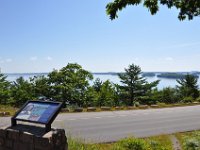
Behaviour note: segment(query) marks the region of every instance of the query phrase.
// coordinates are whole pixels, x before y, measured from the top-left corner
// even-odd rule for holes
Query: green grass
[[[151,141],[156,141],[157,142],[163,147],[167,150],[172,150],[173,148],[172,147],[172,143],[170,139],[169,135],[158,135],[160,136],[155,136],[147,138],[145,139],[150,142]]]
[[[111,150],[113,146],[113,144],[85,144],[82,140],[78,139],[76,139],[68,138],[68,149],[71,150]]]
[[[68,140],[69,146],[69,150],[173,150],[172,141],[171,143],[170,135],[162,135],[158,136],[155,136],[141,139],[132,137],[124,139],[121,140],[114,143],[106,144],[86,144],[82,141],[81,140],[73,139],[69,138]],[[183,150],[198,150],[200,149],[200,135],[200,131],[192,131],[190,132],[176,133],[174,134],[179,141]],[[195,145],[199,146],[199,147],[195,148],[194,149],[194,145]]]
[[[136,138],[132,137],[120,140],[120,141],[114,143],[106,144],[86,144],[82,141],[77,139],[68,138],[68,142],[69,150],[140,150],[172,150],[172,144],[168,135],[159,135],[161,136],[156,136],[143,139]]]
[[[185,145],[188,140],[195,140],[199,141],[200,137],[200,131],[192,131],[190,132],[176,133],[175,135],[179,141],[181,145],[181,148],[182,146],[183,150],[187,150],[187,147],[186,149]],[[194,150],[192,148],[189,150]],[[200,147],[199,148],[200,150]]]

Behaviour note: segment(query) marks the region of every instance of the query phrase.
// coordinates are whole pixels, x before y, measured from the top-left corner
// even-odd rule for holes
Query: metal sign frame
[[[62,107],[62,103],[58,102],[45,101],[41,101],[29,100],[31,101],[27,101],[17,112],[11,119],[11,122],[12,126],[16,126],[17,125],[17,121],[29,122],[32,123],[41,124],[45,125],[46,131],[47,132],[51,130],[51,125],[52,123],[55,119],[59,113]],[[57,107],[53,113],[52,111],[52,113],[49,117],[46,123],[43,122],[30,120],[22,119],[17,118],[17,117],[24,109],[29,103],[42,104],[48,104],[52,105],[51,104],[55,105],[56,103]]]

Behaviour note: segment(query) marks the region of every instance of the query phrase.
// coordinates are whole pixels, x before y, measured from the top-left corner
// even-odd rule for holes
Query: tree
[[[55,100],[66,102],[67,101],[71,104],[76,104],[80,106],[83,106],[85,98],[86,98],[85,91],[86,93],[88,86],[89,88],[89,80],[92,80],[93,78],[92,74],[89,72],[85,70],[79,65],[75,63],[70,63],[65,67],[64,67],[58,71],[56,70],[55,70],[48,74],[50,85],[52,90],[51,92]]]
[[[100,78],[99,78],[95,79],[95,80],[93,84],[93,88],[94,88],[96,92],[99,92],[101,88],[102,84],[102,80],[101,82]]]
[[[10,99],[10,82],[9,82],[5,79],[8,78],[4,75],[0,73],[0,104],[7,104],[8,102],[9,97]]]
[[[34,89],[33,85],[28,81],[23,79],[25,78],[22,77],[20,77],[14,81],[11,87],[11,96],[13,100],[12,103],[16,106],[20,106],[24,104],[27,100],[32,100],[36,98],[35,96]]]
[[[83,106],[86,107],[97,106],[98,104],[99,97],[99,93],[92,87],[88,87],[85,93],[86,96],[85,97]]]
[[[112,106],[114,105],[115,95],[115,91],[114,84],[113,84],[108,80],[107,80],[104,82],[103,83],[100,89],[99,94],[98,104],[96,105],[101,106]]]
[[[195,17],[200,15],[200,1],[198,0],[115,0],[112,2],[107,4],[106,9],[107,13],[110,17],[111,21],[112,20],[118,17],[117,15],[118,11],[120,11],[126,7],[126,6],[133,5],[138,5],[142,3],[150,12],[153,15],[157,13],[159,9],[159,5],[164,5],[170,8],[174,7],[179,10],[179,14],[178,16],[179,20],[186,20],[184,19],[188,18],[188,20],[192,20],[194,16]]]
[[[154,87],[156,87],[159,82],[159,80],[155,81],[151,83],[148,83],[145,78],[141,76],[141,68],[139,66],[132,64],[133,65],[128,65],[130,66],[126,69],[125,67],[125,73],[123,73],[119,74],[119,78],[121,79],[122,84],[121,89],[125,91],[125,95],[127,96],[128,100],[128,105],[133,105],[133,102],[137,100],[138,97],[143,96]]]
[[[161,93],[160,102],[171,104],[176,103],[180,101],[180,96],[178,94],[177,89],[168,87],[165,88],[164,88],[160,91]]]
[[[49,78],[48,78],[44,76],[36,76],[30,79],[30,80],[34,87],[34,91],[36,96],[38,97],[40,96],[44,96],[48,98],[51,98],[52,97],[51,92],[51,88],[49,82]]]
[[[198,78],[197,78],[192,75],[188,74],[185,76],[186,77],[178,80],[177,81],[179,85],[179,86],[176,87],[179,89],[179,90],[183,98],[184,97],[190,97],[197,98],[199,96],[198,85]]]

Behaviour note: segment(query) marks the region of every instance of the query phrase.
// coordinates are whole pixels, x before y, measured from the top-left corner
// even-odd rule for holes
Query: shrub
[[[137,107],[139,107],[140,103],[138,102],[134,102],[134,106]]]
[[[177,90],[173,88],[167,87],[168,88],[163,88],[165,89],[161,90],[160,101],[161,102],[169,104],[176,103],[180,101],[179,98],[177,91]]]
[[[199,96],[196,100],[196,101],[200,102],[200,98]]]
[[[79,108],[77,105],[70,105],[66,108],[70,111],[68,112],[75,112],[75,110]]]
[[[191,97],[184,97],[182,101],[184,103],[190,103],[194,101],[195,100]]]
[[[183,144],[184,149],[187,150],[199,150],[200,149],[200,145],[199,141],[195,138],[189,138],[191,139],[186,139],[184,143]]]
[[[120,146],[126,150],[146,150],[150,149],[150,147],[148,143],[144,140],[142,139],[128,138],[126,139],[125,139],[121,141],[120,142]]]

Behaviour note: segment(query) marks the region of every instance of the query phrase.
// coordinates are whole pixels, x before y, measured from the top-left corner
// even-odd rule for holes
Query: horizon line
[[[140,71],[143,73],[187,73],[190,72],[188,73],[192,72],[196,72],[200,73],[200,71]],[[0,73],[5,74],[47,74],[51,72],[0,72]],[[102,74],[100,73],[105,74],[120,73],[124,73],[124,71],[114,71],[100,72],[102,71],[97,72],[93,72],[89,71],[90,73],[95,74]]]

